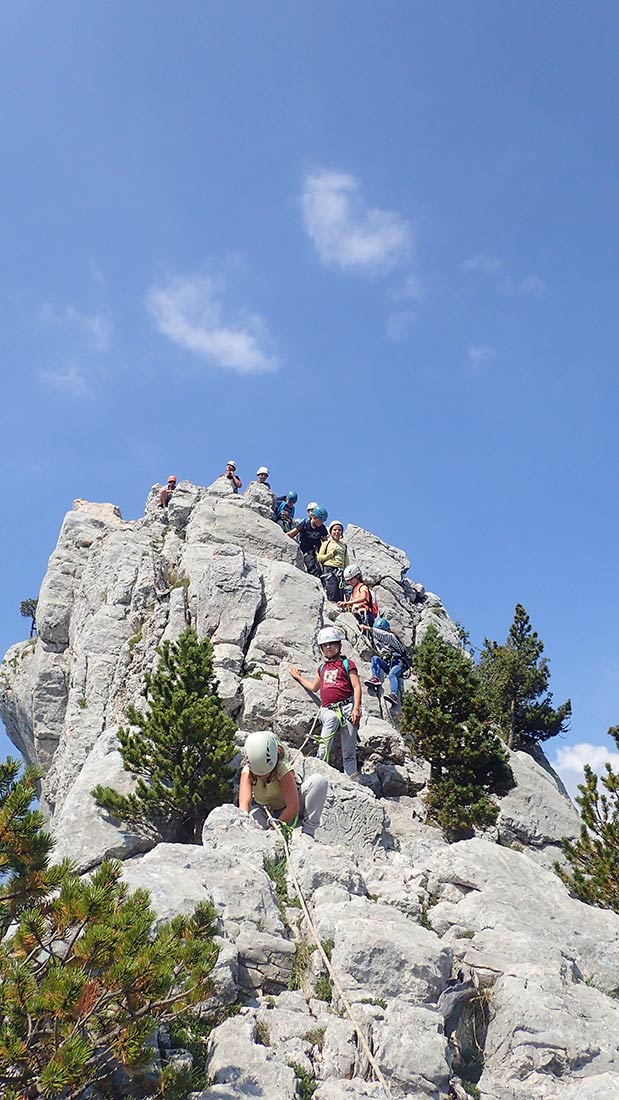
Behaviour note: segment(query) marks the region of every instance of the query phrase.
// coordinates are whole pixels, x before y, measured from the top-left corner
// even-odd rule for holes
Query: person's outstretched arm
[[[318,692],[320,685],[320,679],[319,675],[316,675],[315,679],[311,681],[304,677],[294,665],[289,670],[291,676],[307,690],[313,693]]]

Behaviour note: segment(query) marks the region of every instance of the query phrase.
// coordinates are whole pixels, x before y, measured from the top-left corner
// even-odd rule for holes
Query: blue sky
[[[233,456],[245,482],[266,462],[274,488],[321,500],[332,514],[370,528],[409,552],[414,577],[436,592],[477,642],[506,635],[517,600],[526,606],[547,647],[556,701],[572,696],[572,732],[557,748],[567,779],[586,756],[599,764],[611,746],[605,729],[619,720],[616,558],[617,410],[618,401],[616,52],[618,5],[494,0],[311,4],[66,0],[53,5],[5,0],[0,13],[0,103],[2,246],[0,276],[2,473],[5,481],[0,636],[2,650],[26,633],[18,602],[37,592],[63,516],[75,497],[115,501],[127,519],[140,516],[149,486],[171,472],[207,485]]]

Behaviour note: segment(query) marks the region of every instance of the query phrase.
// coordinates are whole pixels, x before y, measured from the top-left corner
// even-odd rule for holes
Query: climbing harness
[[[324,746],[325,752],[323,758],[324,762],[328,764],[333,740],[336,735],[350,717],[354,706],[354,701],[351,697],[351,699],[331,704],[324,708],[334,712],[338,720],[338,724],[328,735],[316,737],[318,744]],[[343,707],[349,712],[345,714]],[[317,717],[321,711],[318,711]]]
[[[360,1044],[377,1080],[383,1089],[388,1100],[392,1100],[392,1093],[379,1065],[372,1052],[362,1028],[353,1011],[352,1006],[344,993],[330,961],[324,949],[312,918],[304,895],[291,862],[289,839],[285,831],[280,829],[289,874],[307,924],[313,937],[313,942],[317,949],[345,1011],[353,1026]],[[267,814],[274,826],[278,827],[279,823],[272,816],[267,808]]]

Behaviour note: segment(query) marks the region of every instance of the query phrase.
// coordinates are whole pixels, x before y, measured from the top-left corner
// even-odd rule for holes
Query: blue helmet
[[[326,509],[318,505],[312,509],[312,516],[323,521],[326,521],[328,517],[328,513]]]
[[[380,630],[389,631],[390,629],[390,622],[383,617],[377,617],[374,622],[374,627]]]
[[[289,491],[286,495],[286,499],[291,503],[296,503],[298,499],[298,494],[294,491]]]

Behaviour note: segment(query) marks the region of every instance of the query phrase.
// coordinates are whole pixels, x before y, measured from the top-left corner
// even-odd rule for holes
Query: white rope
[[[265,807],[268,816],[273,826],[278,828],[283,841],[286,859],[292,882],[306,920],[314,938],[314,943],[317,948],[335,989],[353,1026],[365,1055],[388,1099],[392,1100],[392,1094],[378,1063],[371,1050],[361,1026],[354,1014],[352,1007],[344,993],[329,959],[321,943],[306,901],[291,862],[289,845],[285,834],[278,827],[279,823],[270,813],[267,807]]]

